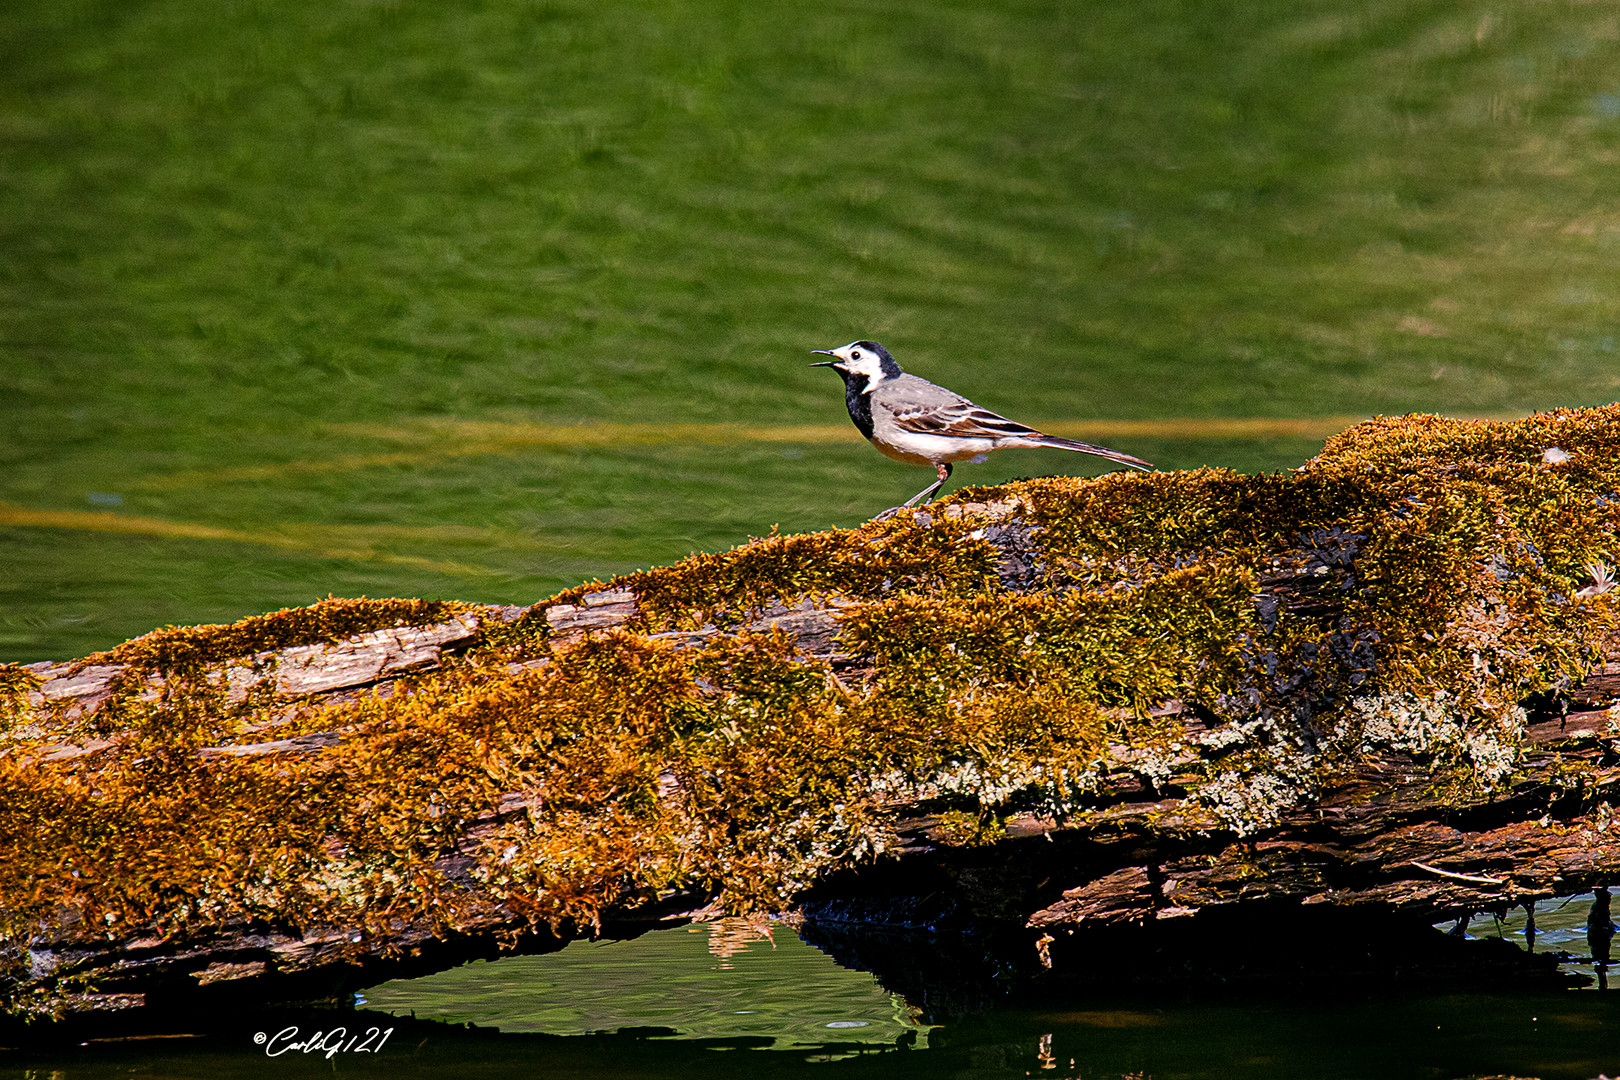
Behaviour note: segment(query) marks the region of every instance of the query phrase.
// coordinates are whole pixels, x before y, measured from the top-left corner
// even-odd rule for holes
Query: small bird
[[[851,420],[882,454],[902,462],[935,466],[938,480],[901,505],[879,514],[879,520],[932,497],[951,475],[954,461],[983,462],[990,451],[1009,448],[1058,448],[1091,454],[1140,469],[1155,468],[1149,462],[1108,448],[1049,435],[1000,416],[943,387],[904,372],[883,346],[863,339],[834,350],[811,350],[835,359],[810,365],[831,367],[840,374],[846,386],[846,404]]]

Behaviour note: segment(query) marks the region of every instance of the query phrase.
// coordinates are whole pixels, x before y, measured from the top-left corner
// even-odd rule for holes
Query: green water
[[[815,1046],[830,1042],[887,1048],[903,1038],[908,1045],[926,1048],[929,1026],[905,1000],[884,990],[870,975],[841,967],[782,927],[775,928],[770,939],[725,944],[710,926],[656,931],[627,942],[574,943],[559,953],[473,963],[428,977],[387,983],[362,992],[359,1002],[369,1009],[515,1032],[575,1035],[631,1029],[659,1029],[689,1039],[752,1039],[766,1046]]]
[[[1611,993],[1368,996],[1338,992],[1330,982],[1300,994],[1184,998],[1171,986],[1152,1000],[1054,1000],[1038,1005],[1008,1005],[930,1025],[863,973],[846,970],[778,926],[771,941],[725,942],[716,932],[681,928],[614,943],[575,943],[560,953],[475,963],[430,977],[375,986],[362,995],[363,1012],[251,1012],[211,1036],[100,1042],[52,1050],[0,1050],[0,1080],[89,1080],[134,1075],[218,1080],[315,1075],[528,1077],[869,1076],[934,1078],[1047,1076],[1095,1080],[1431,1080],[1509,1074],[1546,1080],[1587,1080],[1620,1072],[1620,1000]],[[1584,919],[1589,897],[1557,912],[1543,904],[1544,938]],[[1256,948],[1289,948],[1291,943],[1256,940]]]
[[[578,1077],[632,1078],[802,1076],[831,1080],[844,1076],[902,1078],[1020,1078],[1029,1075],[1078,1080],[1446,1080],[1503,1075],[1561,1080],[1589,1080],[1614,1073],[1620,1056],[1613,1037],[1620,1014],[1608,999],[1594,994],[1572,999],[1459,996],[1348,1003],[1334,1000],[1298,1005],[1251,1003],[1174,1009],[1149,1007],[1002,1011],[935,1033],[928,1050],[872,1048],[848,1043],[796,1050],[732,1048],[629,1035],[556,1037],[539,1035],[482,1036],[451,1030],[400,1027],[375,1055],[298,1053],[268,1059],[253,1043],[251,1021],[233,1038],[93,1046],[0,1062],[3,1080],[99,1080],[135,1076],[213,1080],[342,1076],[409,1078],[442,1076],[499,1078]],[[331,1029],[306,1021],[300,1036]],[[389,1022],[372,1013],[363,1026]]]
[[[1028,423],[1358,416],[1418,409],[1482,415],[1612,401],[1620,384],[1620,11],[1613,3],[1295,2],[830,0],[445,0],[15,0],[0,6],[0,659],[71,658],[164,623],[224,620],[337,593],[528,603],[568,585],[767,533],[854,524],[916,491],[927,477],[875,455],[845,422],[836,378],[808,368],[807,350],[872,336],[913,369]],[[487,1038],[417,1027],[376,1056],[265,1058],[250,1042],[257,1016],[229,1039],[86,1046],[72,1053],[0,1059],[1,1077],[757,1075],[766,1070],[965,1076],[1450,1077],[1508,1071],[1559,1079],[1620,1073],[1609,995],[1009,1010],[927,1031],[866,976],[829,969],[788,941],[732,957],[738,979],[786,965],[786,982],[730,985],[696,977],[706,958],[648,961],[700,1008],[730,1017],[712,1039],[773,1039],[771,1050],[725,1053],[671,1037],[543,1034],[568,1028],[672,1027],[583,959],[584,987],[529,1032]],[[1191,422],[1103,441],[1167,467],[1287,468],[1321,445],[1305,437],[1214,438]],[[502,1013],[505,974],[476,973],[436,998],[442,1011],[482,1023]],[[1057,452],[1009,452],[957,475],[978,483],[1097,466]],[[659,426],[748,424],[735,439]],[[839,433],[770,438],[787,425],[830,425]],[[813,1010],[789,1009],[793,987],[813,989]],[[870,1056],[914,1031],[916,1048]]]
[[[1006,2],[706,0],[321,0],[16,0],[0,7],[0,659],[68,658],[167,622],[217,621],[337,593],[529,602],[566,585],[766,533],[855,523],[921,488],[925,475],[876,456],[844,421],[836,378],[806,367],[806,350],[874,336],[914,369],[1026,422],[1361,415],[1416,409],[1489,414],[1612,400],[1620,377],[1620,217],[1612,197],[1620,147],[1620,18],[1612,4],[1456,2]],[[723,446],[692,437],[573,446],[479,444],[467,424],[663,423],[844,424],[836,439]],[[1176,429],[1108,441],[1166,466],[1286,467],[1314,452],[1310,440],[1216,441]],[[1010,452],[957,475],[979,481],[1095,467],[1059,452]]]
[[[1586,977],[1588,987],[1603,990],[1620,987],[1620,976],[1603,957],[1594,958],[1587,930],[1587,920],[1592,904],[1592,896],[1585,896],[1542,901],[1536,905],[1534,933],[1527,935],[1527,912],[1520,906],[1499,914],[1477,912],[1468,921],[1464,931],[1469,938],[1503,938],[1539,953],[1565,957],[1559,969]],[[1456,929],[1454,924],[1441,924],[1438,929],[1449,931]],[[1620,1048],[1620,1030],[1616,1030],[1616,1046]]]

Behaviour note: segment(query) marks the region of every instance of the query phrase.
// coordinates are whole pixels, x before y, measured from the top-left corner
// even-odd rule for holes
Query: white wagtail
[[[1091,454],[1140,469],[1155,468],[1144,460],[1104,447],[1049,435],[1002,417],[941,386],[905,372],[879,343],[861,340],[833,350],[811,350],[835,358],[811,366],[831,366],[845,382],[847,410],[856,427],[884,455],[906,463],[933,465],[938,479],[903,504],[878,516],[885,517],[932,497],[951,475],[953,461],[983,462],[990,451],[1008,448],[1058,448]]]

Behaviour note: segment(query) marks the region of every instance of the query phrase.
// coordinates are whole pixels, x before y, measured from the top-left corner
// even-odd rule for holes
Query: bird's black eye
[[[862,358],[862,354],[860,350],[856,350],[851,353],[851,360],[858,360]]]

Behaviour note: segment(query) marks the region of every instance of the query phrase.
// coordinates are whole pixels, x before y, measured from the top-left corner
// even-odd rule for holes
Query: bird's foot
[[[934,520],[933,515],[922,507],[905,505],[890,508],[872,517],[871,522],[881,522],[886,521],[906,510],[914,511],[913,523],[920,526],[930,526]]]

